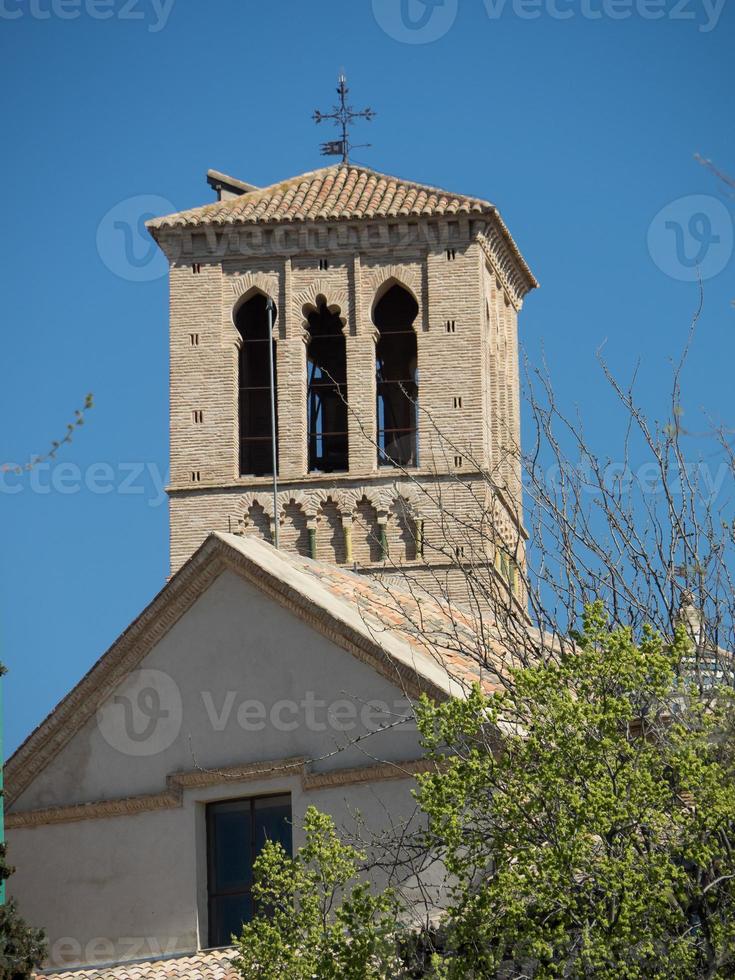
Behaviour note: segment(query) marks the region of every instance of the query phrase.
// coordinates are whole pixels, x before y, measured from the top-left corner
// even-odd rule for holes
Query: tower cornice
[[[237,255],[244,258],[322,254],[326,249],[368,253],[410,244],[439,249],[477,238],[517,310],[526,294],[538,284],[495,205],[486,200],[383,174],[365,167],[339,164],[306,173],[261,189],[254,189],[213,203],[153,219],[146,224],[150,232],[171,260],[217,261]]]

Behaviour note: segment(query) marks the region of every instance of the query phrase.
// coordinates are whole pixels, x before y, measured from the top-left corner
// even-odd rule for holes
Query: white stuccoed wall
[[[308,692],[345,714],[344,701],[353,701],[357,717],[364,702],[377,701],[400,706],[401,691],[233,573],[224,572],[142,661],[140,669],[160,671],[172,679],[181,694],[180,731],[173,743],[152,755],[133,756],[108,743],[95,718],[84,726],[14,804],[12,812],[161,793],[170,774],[302,756],[316,760],[311,767],[314,772],[372,765],[375,759],[401,761],[421,756],[416,733],[395,731],[372,736],[363,745],[330,755],[364,729],[358,718],[351,732],[336,731],[323,708],[314,713],[324,732],[306,723],[306,712],[282,711],[290,731],[279,730],[269,723],[259,732],[246,732],[238,721],[238,707],[246,700],[262,702],[267,713],[279,699],[300,703]],[[389,814],[394,821],[413,812],[412,779],[389,780],[304,791],[300,774],[284,772],[271,777],[184,790],[182,805],[134,814],[9,830],[10,860],[19,868],[9,884],[24,916],[47,930],[54,966],[65,961],[100,962],[194,949],[207,943],[205,804],[211,800],[284,792],[292,793],[296,847],[301,841],[299,826],[309,803],[333,814],[338,824],[349,830],[355,808],[361,811],[369,827],[379,831]],[[116,696],[136,695],[135,673],[116,691]],[[213,725],[210,706],[218,715],[229,701],[230,716]]]

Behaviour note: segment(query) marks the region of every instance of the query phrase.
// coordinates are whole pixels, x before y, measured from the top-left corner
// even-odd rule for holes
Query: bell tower
[[[465,590],[462,562],[482,560],[499,568],[515,589],[522,590],[522,503],[517,450],[520,442],[517,319],[525,294],[537,284],[495,207],[489,202],[406,181],[342,162],[259,189],[211,170],[207,179],[219,197],[214,203],[153,220],[147,226],[170,261],[170,506],[172,571],[181,566],[212,529],[255,534],[273,543],[277,526],[280,549],[351,567],[366,574],[407,575],[426,588],[440,580],[459,602]],[[269,356],[273,355],[278,493],[274,502],[271,427]],[[275,304],[272,338],[269,334],[268,299]]]

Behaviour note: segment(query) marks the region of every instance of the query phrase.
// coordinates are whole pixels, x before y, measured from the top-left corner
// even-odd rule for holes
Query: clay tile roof
[[[221,534],[217,536],[252,555],[298,569],[306,592],[313,596],[325,590],[339,605],[356,610],[372,638],[388,652],[390,639],[400,641],[413,651],[418,670],[422,661],[437,664],[463,687],[478,683],[488,694],[502,686],[501,676],[517,661],[499,631],[487,622],[482,623],[471,609],[448,601],[441,595],[434,596],[391,579],[388,585],[371,576],[365,576],[339,566],[284,552],[277,552],[270,545],[251,539]]]
[[[79,969],[59,972],[45,971],[35,975],[40,980],[111,980],[238,980],[238,975],[231,966],[232,948],[207,951],[185,956],[168,957],[164,959],[132,962],[125,964]]]
[[[162,228],[193,227],[214,224],[254,224],[332,220],[348,220],[353,218],[455,215],[496,215],[496,208],[489,202],[478,198],[456,194],[376,172],[368,168],[340,163],[290,178],[265,188],[249,191],[237,197],[194,208],[151,220],[147,225],[153,233]]]

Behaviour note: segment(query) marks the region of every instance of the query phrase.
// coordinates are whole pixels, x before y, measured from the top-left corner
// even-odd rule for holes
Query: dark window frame
[[[308,339],[306,358],[307,471],[312,474],[349,472],[349,432],[347,398],[347,343],[341,320],[341,310],[329,310],[324,297],[318,296],[314,309],[306,310]]]
[[[375,363],[376,377],[376,411],[377,463],[379,468],[401,467],[412,468],[419,466],[419,433],[417,408],[419,393],[418,354],[418,339],[414,325],[419,313],[418,303],[408,289],[399,283],[395,283],[374,303],[373,322],[378,332]]]
[[[272,337],[268,339],[266,307],[268,296],[256,290],[238,305],[234,314],[234,324],[242,340],[238,354],[238,401],[239,455],[238,472],[240,476],[273,476],[273,453],[272,449],[269,357],[267,345],[271,342],[273,354],[273,376],[276,424],[276,470],[279,462],[278,427],[278,390],[276,309]]]
[[[219,910],[221,901],[228,898],[250,898],[252,912],[255,906],[252,901],[252,870],[254,862],[260,852],[257,839],[257,827],[256,814],[259,804],[269,801],[282,801],[282,805],[288,809],[287,825],[292,826],[293,812],[292,797],[290,793],[275,793],[256,796],[212,801],[206,804],[206,836],[208,943],[209,948],[231,945],[230,936],[222,937],[222,916]],[[228,888],[219,886],[217,880],[217,848],[216,815],[227,807],[233,807],[238,804],[249,813],[250,837],[246,847],[249,852],[248,861],[250,876],[249,884]]]

